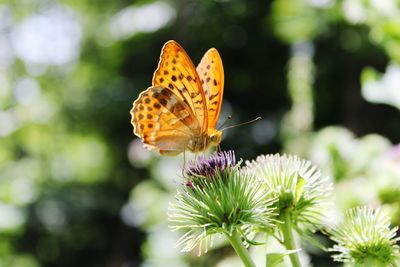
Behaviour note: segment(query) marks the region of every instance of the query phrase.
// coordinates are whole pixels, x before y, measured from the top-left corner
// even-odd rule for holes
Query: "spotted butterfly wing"
[[[175,41],[171,40],[165,44],[162,50],[158,67],[153,76],[153,86],[161,86],[170,89],[180,99],[187,105],[190,107],[199,123],[203,132],[207,130],[208,119],[206,98],[203,91],[198,74],[191,60],[183,48]]]
[[[224,74],[222,61],[220,56],[218,52],[215,48],[211,48],[205,54],[197,67],[197,71],[200,78],[203,90],[206,98],[208,117],[208,128],[215,128],[218,121],[219,116],[222,105],[224,82]]]
[[[202,66],[207,69],[206,74],[200,76],[186,52],[176,41],[168,41],[163,47],[158,67],[153,75],[152,86],[140,94],[138,98],[134,103],[131,112],[132,118],[131,122],[134,127],[134,133],[141,138],[147,148],[156,150],[165,155],[175,155],[187,150],[194,152],[204,151],[210,145],[217,145],[221,139],[221,132],[215,129],[219,114],[223,90],[223,77],[222,62],[216,49],[210,49],[205,55],[198,68]],[[206,95],[202,86],[201,79],[206,87]],[[217,86],[211,87],[215,82]],[[210,84],[209,77],[212,79]]]
[[[137,136],[141,137],[147,148],[157,150],[162,154],[171,155],[175,155],[185,150],[187,145],[192,138],[193,134],[200,131],[200,126],[197,121],[195,116],[189,106],[180,99],[169,88],[157,87],[150,87],[141,94],[135,102],[131,111],[132,117],[132,123],[134,127],[134,132]]]

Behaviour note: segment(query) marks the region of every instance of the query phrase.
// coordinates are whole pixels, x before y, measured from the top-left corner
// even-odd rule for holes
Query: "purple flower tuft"
[[[184,171],[185,176],[201,176],[212,177],[217,172],[221,172],[236,165],[236,160],[235,156],[234,151],[230,150],[230,151],[215,152],[207,159],[203,156],[198,156],[197,162],[191,160],[187,165]]]
[[[186,181],[186,182],[182,184],[188,187],[193,187],[193,183],[190,181]]]

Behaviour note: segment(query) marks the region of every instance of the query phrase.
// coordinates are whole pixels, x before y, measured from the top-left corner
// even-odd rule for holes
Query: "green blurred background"
[[[263,116],[261,121],[225,132],[221,148],[235,150],[238,158],[251,159],[261,153],[295,153],[312,160],[336,183],[337,211],[360,204],[382,205],[392,216],[394,226],[400,223],[400,148],[393,145],[400,142],[400,0],[294,0],[256,1],[233,0],[129,1],[58,0],[2,0],[0,4],[0,266],[36,267],[65,266],[237,266],[231,249],[221,240],[207,255],[183,254],[173,246],[179,234],[170,232],[166,221],[168,204],[181,180],[182,157],[164,158],[143,149],[139,139],[133,135],[129,111],[138,94],[150,85],[162,45],[169,39],[178,40],[197,65],[205,50],[215,46],[221,54],[225,70],[225,91],[221,120],[232,114],[232,124]],[[335,266],[329,256],[310,246],[305,247],[315,266]]]

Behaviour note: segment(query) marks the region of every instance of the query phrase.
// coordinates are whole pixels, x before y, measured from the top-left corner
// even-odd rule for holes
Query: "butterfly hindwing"
[[[207,108],[208,114],[208,127],[214,129],[218,121],[220,110],[222,105],[224,82],[224,74],[222,62],[221,58],[218,52],[215,48],[210,48],[206,53],[197,67],[197,71],[200,78],[203,90],[206,97]]]
[[[153,76],[153,86],[161,86],[169,89],[175,93],[177,97],[183,101],[192,111],[201,126],[203,132],[207,131],[208,119],[206,98],[201,85],[200,80],[195,68],[191,60],[183,48],[176,41],[168,41],[163,47],[158,67]]]
[[[139,98],[135,101],[131,111],[132,119],[131,123],[133,124],[135,134],[142,138],[143,142],[151,149],[156,149],[160,151],[175,151],[178,153],[184,151],[188,143],[193,137],[201,133],[201,127],[189,106],[178,97],[172,90],[158,86],[159,87],[150,87],[140,94]]]

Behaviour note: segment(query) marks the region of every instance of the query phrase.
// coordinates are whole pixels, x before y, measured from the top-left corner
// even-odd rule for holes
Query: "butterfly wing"
[[[158,67],[153,76],[153,86],[161,86],[169,89],[187,106],[192,110],[195,118],[201,126],[201,132],[203,133],[207,131],[208,121],[207,107],[206,98],[201,85],[199,77],[191,60],[183,48],[175,41],[171,40],[165,44],[162,50]]]
[[[208,114],[208,128],[215,129],[219,116],[222,104],[224,84],[224,73],[222,61],[220,56],[218,52],[215,48],[210,48],[206,53],[197,67],[197,71],[200,78],[203,90],[206,97],[207,110]]]
[[[186,150],[189,142],[197,135],[201,132],[201,127],[190,107],[176,95],[174,91],[160,86],[150,87],[139,95],[138,99],[134,103],[133,107],[131,111],[132,118],[131,122],[134,127],[134,132],[145,143],[147,148],[157,150],[162,154],[175,155]]]

